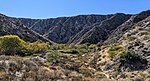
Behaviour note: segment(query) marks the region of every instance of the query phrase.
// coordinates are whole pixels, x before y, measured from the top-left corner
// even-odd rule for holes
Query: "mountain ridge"
[[[141,15],[139,14],[133,14],[115,13],[117,14],[99,15],[93,15],[95,14],[89,15],[80,15],[69,17],[60,17],[56,18],[40,19],[22,18],[9,17],[4,15],[0,15],[10,21],[12,21],[15,25],[19,24],[19,26],[23,26],[28,28],[30,31],[35,32],[41,36],[47,39],[56,43],[63,44],[72,44],[70,43],[77,44],[87,43],[94,44],[98,44],[96,43],[102,44],[104,41],[109,39],[110,38],[109,35],[110,35],[118,29],[119,26],[127,22],[130,18],[131,17],[138,15]],[[139,19],[140,22],[140,19],[137,17],[138,18],[133,21],[135,22]],[[145,11],[142,12],[148,13],[149,10]],[[1,20],[3,19],[1,18],[0,18]],[[100,24],[103,23],[103,25]],[[119,22],[121,23],[118,23]]]

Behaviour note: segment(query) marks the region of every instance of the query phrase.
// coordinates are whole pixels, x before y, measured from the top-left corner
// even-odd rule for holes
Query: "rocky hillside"
[[[134,25],[140,23],[138,22],[143,22],[141,21],[149,17],[150,15],[150,10],[147,11],[144,11],[138,14],[131,16],[131,18],[121,25],[116,29],[115,29],[109,37],[105,42],[106,44],[110,43],[109,44],[117,43],[120,38],[122,37],[125,32],[129,32],[129,30],[134,29]]]
[[[8,17],[4,15],[1,14],[1,19],[0,17],[1,22],[1,26],[4,27],[3,29],[1,29],[1,35],[5,34],[9,34],[11,32],[15,32],[11,29],[8,29],[8,26],[4,26],[5,25],[9,25],[5,23],[9,23],[10,24],[9,27],[19,27],[20,30],[17,30],[23,32],[21,30],[25,29],[33,33],[32,35],[34,34],[34,36],[28,35],[26,38],[25,40],[29,40],[31,38],[29,37],[34,37],[32,40],[35,39],[37,40],[40,37],[47,39],[57,43],[69,43],[79,44],[83,43],[98,44],[96,43],[102,44],[104,41],[108,43],[113,43],[118,41],[115,40],[118,40],[122,35],[122,33],[127,31],[135,24],[149,16],[149,11],[145,11],[139,14],[132,15],[120,13],[107,15],[82,15],[70,17],[48,18],[50,19],[36,19],[22,18],[18,18]],[[23,37],[25,33],[23,33],[23,35],[18,35],[21,36],[23,39]],[[14,34],[18,34],[16,31]],[[10,31],[6,31],[6,29],[8,30]],[[39,37],[36,37],[38,35]],[[4,28],[5,28],[5,32],[4,29]]]
[[[131,15],[120,13],[116,13],[118,14],[102,15],[82,15],[70,17],[64,17],[45,19],[36,19],[18,18],[8,17],[3,15],[1,19],[3,21],[4,18],[7,21],[11,22],[11,24],[17,25],[20,27],[26,27],[32,31],[32,30],[38,33],[42,36],[57,43],[73,43],[77,44],[86,43],[91,43],[95,44],[101,41],[102,41],[106,40],[113,30],[115,29],[130,18]],[[3,23],[5,23],[4,21]]]
[[[10,18],[10,19],[16,22],[24,25],[33,30],[53,41],[57,43],[68,43],[69,41],[70,40],[78,33],[82,30],[88,28],[88,27],[97,23],[99,23],[106,19],[111,17],[113,15],[78,15],[80,16],[68,17],[53,18],[47,19],[24,19],[20,18],[22,19]]]
[[[119,74],[115,76],[114,77],[116,81],[117,77],[120,73],[127,76],[130,75],[134,78],[137,76],[136,79],[138,79],[140,81],[149,81],[149,79],[145,76],[149,76],[149,72],[148,74],[143,73],[146,71],[148,72],[150,68],[150,31],[150,11],[145,11],[138,14],[131,16],[131,18],[127,21],[114,30],[114,31],[106,41],[101,45],[100,50],[98,53],[99,54],[91,54],[93,55],[89,57],[93,57],[94,59],[91,58],[91,61],[89,62],[93,62],[94,60],[94,67],[101,70],[110,76],[114,76],[111,74],[114,72],[119,72]],[[125,79],[125,76],[121,77]],[[144,71],[141,73],[140,72],[140,71]],[[144,76],[140,74],[144,74]],[[86,59],[88,57],[87,55]],[[137,80],[132,80],[135,81]],[[147,78],[148,80],[146,80]],[[130,74],[131,73],[133,74]],[[128,78],[129,80],[129,77]]]
[[[39,40],[48,41],[46,42],[50,42],[53,43],[51,41],[44,37],[32,30],[31,30],[24,25],[20,23],[18,23],[14,21],[9,19],[10,18],[4,15],[0,14],[0,36],[7,35],[18,35],[19,36],[26,41],[30,41],[31,42]]]
[[[107,39],[112,32],[114,30],[123,23],[130,18],[130,15],[122,14],[123,13],[118,13],[114,15],[107,19],[105,19],[105,20],[101,22],[91,26],[88,28],[83,29],[83,30],[76,35],[73,39],[72,43],[76,43],[78,44],[85,43],[96,44],[101,41],[102,42]]]

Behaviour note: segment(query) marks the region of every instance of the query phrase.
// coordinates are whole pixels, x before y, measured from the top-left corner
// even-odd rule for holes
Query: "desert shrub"
[[[107,45],[103,45],[99,48],[104,49],[110,47]]]
[[[115,56],[120,54],[124,51],[124,47],[117,45],[115,45],[111,47],[108,51],[109,57],[113,58]]]
[[[39,56],[40,57],[44,55],[40,53],[36,53],[38,54],[34,54],[31,56]]]
[[[120,55],[121,58],[132,58],[136,57],[135,52],[133,51],[126,51],[121,54]]]
[[[60,49],[63,49],[67,46],[64,44],[57,44],[56,46]]]
[[[97,45],[93,44],[90,45],[86,43],[84,44],[75,45],[73,44],[69,45],[65,44],[57,44],[51,45],[49,51],[55,51],[63,53],[76,54],[81,54],[86,53],[95,48],[96,46]]]
[[[38,53],[45,53],[49,48],[49,44],[48,43],[44,43],[40,42],[36,41],[38,42],[32,42],[34,43],[27,42],[26,44],[26,48],[24,50],[24,54],[25,52],[27,56],[28,55]]]
[[[58,52],[71,54],[78,54],[80,52],[78,50],[74,49],[69,49],[65,50],[58,50]]]
[[[67,59],[68,57],[68,56],[54,52],[51,52],[49,55],[48,53],[46,57],[49,63],[50,62],[56,63],[61,61],[62,63],[62,60],[65,61],[64,59]]]
[[[87,49],[78,49],[78,50],[80,54],[87,53],[90,51]]]
[[[136,39],[137,38],[133,36],[129,36],[127,37],[129,41],[132,41]]]
[[[65,49],[66,47],[66,45],[64,44],[53,44],[55,45],[51,45],[50,48],[52,50],[56,50]]]
[[[83,44],[80,44],[76,46],[76,49],[81,53],[85,53],[89,52],[89,47],[87,43]],[[91,47],[92,47],[92,46],[91,45]]]
[[[75,44],[72,43],[67,46],[70,48],[77,48]]]
[[[13,55],[18,51],[20,51],[23,47],[24,49],[25,43],[25,41],[24,41],[17,36],[15,35],[8,35],[4,36],[1,36],[0,39],[0,53],[3,54],[9,55]]]
[[[80,68],[79,72],[85,75],[86,76],[93,76],[91,75],[95,73],[93,69],[88,67],[82,67],[84,66],[80,67]]]
[[[96,44],[92,44],[87,48],[92,49],[94,49],[96,46]]]
[[[143,36],[142,40],[149,40],[150,38],[150,36],[148,35],[144,35],[146,36]]]
[[[143,31],[145,32],[141,32],[137,35],[143,36],[144,35],[149,35],[149,32]]]
[[[79,49],[88,49],[88,45],[86,44],[82,44],[75,46]]]
[[[127,68],[131,70],[140,70],[145,69],[145,68],[147,65],[148,61],[144,58],[140,56],[137,54],[136,55],[134,51],[126,51],[121,54],[120,55],[120,64],[121,62],[120,67],[122,67]],[[138,65],[137,66],[137,64],[138,64]]]
[[[60,56],[57,54],[48,54],[47,56],[47,60],[50,62],[56,62],[60,61]]]
[[[144,61],[144,58],[143,58],[138,55],[136,55],[134,51],[126,51],[122,53],[121,52],[120,57],[121,59],[125,59],[132,60],[133,61],[138,59],[138,61]]]

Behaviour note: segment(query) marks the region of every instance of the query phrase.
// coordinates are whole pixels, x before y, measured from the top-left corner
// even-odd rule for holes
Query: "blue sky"
[[[81,14],[106,14],[117,13],[117,12],[133,14],[136,13],[141,12],[141,11],[150,9],[150,0],[0,0],[0,13],[2,13],[9,16],[16,17],[33,18],[52,18],[64,16],[73,16]]]

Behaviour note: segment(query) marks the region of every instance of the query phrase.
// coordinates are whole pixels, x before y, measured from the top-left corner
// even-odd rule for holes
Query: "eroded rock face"
[[[53,19],[46,19],[33,21],[36,23],[32,25],[33,26],[27,24],[27,26],[30,26],[30,28],[46,37],[51,40],[57,43],[73,43],[77,44],[84,43],[97,43],[101,40],[105,40],[107,36],[112,30],[116,28],[124,22],[129,19],[131,15],[119,14],[110,15],[82,15],[71,17],[65,17]],[[24,20],[20,22],[23,22],[24,24]],[[113,25],[110,24],[114,23],[113,24]]]
[[[119,39],[120,42],[119,38],[120,39],[123,35],[125,33],[130,31],[128,30],[130,30],[135,28],[135,24],[140,23],[138,22],[143,22],[141,21],[149,17],[150,15],[150,10],[147,11],[144,11],[138,14],[131,16],[130,19],[125,22],[114,30],[108,38],[104,43],[106,44],[110,44],[117,43]]]
[[[14,31],[7,28],[9,26],[5,26],[6,22],[3,21],[6,21],[10,23],[9,28],[14,29],[12,28],[19,27],[20,30],[17,31],[21,33],[17,33],[18,34],[22,34],[19,36],[27,36],[23,34],[22,33],[24,29],[23,28],[24,27],[29,30],[33,33],[37,35],[38,34],[53,41],[57,43],[73,43],[77,44],[84,43],[97,43],[100,41],[106,40],[107,36],[115,29],[124,22],[129,19],[131,15],[121,14],[123,13],[117,13],[119,14],[103,15],[82,15],[70,17],[51,18],[49,19],[35,19],[19,18],[15,18],[9,17],[2,15],[2,18],[1,16],[0,20],[4,22],[1,22],[1,26],[6,27],[5,28],[5,30],[7,29],[10,31],[6,31],[1,32],[1,35],[6,34],[16,34],[16,33],[9,33]],[[30,34],[25,38],[35,37],[33,38],[34,40],[36,36],[32,36]],[[27,33],[28,35],[28,32],[24,32]],[[3,25],[4,23],[4,26]],[[22,29],[22,32],[21,30]]]
[[[97,23],[99,23],[106,19],[111,17],[113,15],[78,15],[80,16],[69,17],[65,17],[49,19],[40,19],[36,20],[32,19],[17,19],[16,22],[22,23],[28,27],[44,36],[53,41],[57,43],[67,43],[78,33],[82,30],[88,28],[88,27],[93,25]],[[33,23],[28,23],[30,21]],[[14,18],[13,20],[15,20]]]
[[[48,43],[48,41],[51,42],[46,38],[44,37],[32,30],[28,28],[24,25],[21,23],[15,22],[17,21],[10,20],[10,18],[6,16],[2,15],[0,15],[0,36],[7,35],[17,35],[26,41],[31,41],[31,42],[39,40],[47,41]]]
[[[149,16],[150,11],[149,10],[135,15],[131,15],[120,13],[108,15],[82,15],[70,17],[48,18],[50,19],[38,19],[20,18],[16,18],[8,17],[4,15],[1,14],[0,19],[1,23],[0,24],[1,27],[0,32],[1,35],[8,34],[15,34],[20,35],[23,39],[23,37],[27,40],[32,39],[30,38],[35,37],[31,40],[36,39],[43,37],[46,39],[47,38],[57,43],[76,43],[74,44],[89,43],[95,44],[99,43],[102,44],[104,40],[107,43],[113,43],[117,42],[122,35],[122,33],[124,33],[130,29],[132,29],[132,26],[137,23],[141,21]],[[17,30],[19,31],[14,31]],[[13,33],[16,32],[18,33]]]
[[[119,13],[117,14],[116,14],[109,18],[105,20],[100,23],[93,26],[92,26],[90,30],[86,32],[85,33],[82,37],[78,38],[79,41],[74,40],[74,43],[80,43],[78,44],[84,43],[97,44],[98,42],[106,40],[109,36],[113,30],[114,30],[123,23],[130,18],[130,15],[122,14],[123,13]]]

